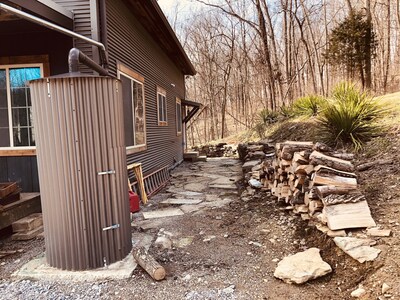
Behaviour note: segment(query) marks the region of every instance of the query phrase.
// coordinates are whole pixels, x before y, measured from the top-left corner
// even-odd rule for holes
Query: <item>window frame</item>
[[[15,156],[22,156],[26,155],[30,156],[36,154],[36,146],[15,146],[13,138],[12,139],[13,133],[12,112],[11,95],[10,78],[9,71],[10,69],[27,68],[33,68],[38,67],[40,70],[40,78],[44,78],[45,68],[45,63],[27,63],[5,64],[1,64],[0,60],[0,69],[6,70],[6,87],[7,99],[8,119],[10,146],[6,147],[0,147],[0,156],[11,156],[15,153]],[[35,128],[34,126],[31,127]]]
[[[166,90],[158,86],[157,87],[157,96],[156,100],[157,104],[157,114],[158,126],[168,126],[168,112],[167,95]],[[161,120],[160,111],[159,100],[159,96],[160,94],[163,98],[163,105],[161,109],[162,112],[165,112],[165,120]]]
[[[177,136],[183,135],[182,134],[183,128],[183,124],[182,119],[183,121],[182,110],[182,103],[180,98],[176,97],[175,111],[176,117],[176,130]],[[178,107],[177,107],[179,103],[180,108],[180,115],[178,118]],[[179,122],[181,123],[180,126],[180,131],[178,130],[179,126]]]
[[[120,81],[121,74],[126,77],[132,81],[139,83],[142,87],[143,111],[144,133],[144,144],[134,145],[130,146],[126,146],[126,155],[141,152],[147,150],[147,135],[146,112],[145,90],[144,85],[144,77],[122,64],[118,63],[117,66],[117,77]],[[135,124],[133,120],[132,124],[134,136],[134,142],[136,138],[135,131]],[[134,101],[132,97],[132,115],[134,120]]]

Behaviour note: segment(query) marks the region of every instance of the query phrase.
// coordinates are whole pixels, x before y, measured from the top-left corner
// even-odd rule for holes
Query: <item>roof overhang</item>
[[[188,100],[184,99],[186,100],[181,100],[181,103],[183,106],[192,107],[192,108],[185,117],[182,121],[183,123],[187,123],[190,119],[194,117],[194,116],[199,110],[199,109],[204,106],[200,103],[193,101]]]
[[[170,58],[185,75],[195,75],[196,71],[173,30],[161,9],[156,0],[124,0],[128,5],[131,11],[140,22],[157,42]]]
[[[25,12],[30,13],[37,16],[47,20],[58,25],[71,30],[73,29],[73,13],[54,2],[50,0],[8,0],[6,1],[0,1],[4,3],[14,7],[20,9]]]

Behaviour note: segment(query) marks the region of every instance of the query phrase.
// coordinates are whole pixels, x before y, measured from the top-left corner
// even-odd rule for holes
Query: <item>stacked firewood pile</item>
[[[374,226],[375,222],[373,220],[365,197],[358,188],[357,177],[353,163],[353,154],[337,152],[326,145],[321,143],[287,141],[283,143],[277,143],[275,147],[275,158],[271,160],[264,160],[262,168],[266,176],[260,180],[263,187],[270,190],[272,195],[277,197],[278,201],[283,202],[292,207],[296,213],[300,213],[304,219],[315,216],[332,230]]]
[[[205,145],[195,146],[193,148],[194,151],[199,151],[200,155],[204,155],[208,157],[231,157],[236,156],[236,149],[237,148],[232,145],[228,145],[227,143],[220,143],[213,145],[209,144]]]

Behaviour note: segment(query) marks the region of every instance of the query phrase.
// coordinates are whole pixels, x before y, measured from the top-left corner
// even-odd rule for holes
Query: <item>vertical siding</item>
[[[139,162],[143,163],[143,170],[145,174],[181,160],[183,155],[182,136],[176,136],[176,114],[175,102],[176,97],[183,98],[185,89],[184,84],[184,77],[182,73],[165,53],[161,49],[139,22],[130,12],[128,7],[120,0],[108,0],[107,5],[108,47],[110,62],[110,71],[112,75],[117,76],[117,62],[122,63],[144,77],[145,98],[146,106],[146,124],[147,150],[128,156],[128,163]],[[167,110],[168,126],[158,126],[156,94],[158,85],[167,91]]]
[[[92,29],[91,11],[91,0],[52,0],[61,6],[73,12],[74,18],[74,22],[73,27],[75,32],[90,38],[97,39],[97,33],[94,33]],[[74,39],[74,46],[82,51],[91,58],[93,58],[93,49],[92,45],[78,39]],[[83,65],[80,65],[80,71],[84,73],[93,73],[93,71]]]

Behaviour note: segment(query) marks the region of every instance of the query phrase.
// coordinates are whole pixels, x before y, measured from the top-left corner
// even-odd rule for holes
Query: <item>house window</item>
[[[176,98],[176,122],[177,133],[178,135],[182,133],[182,117],[181,100],[178,98]]]
[[[0,66],[0,147],[13,148],[32,148],[36,145],[35,140],[34,124],[32,114],[32,108],[30,92],[28,85],[29,80],[37,79],[42,77],[42,65],[33,65],[8,65]]]
[[[122,92],[124,112],[124,124],[125,142],[128,154],[144,150],[146,149],[146,139],[145,116],[144,86],[143,79],[139,75],[124,67],[124,72],[119,69],[118,76],[122,84]]]
[[[165,90],[159,87],[157,87],[157,97],[158,117],[158,125],[161,126],[166,126],[168,125],[167,120],[167,109],[166,92]]]

